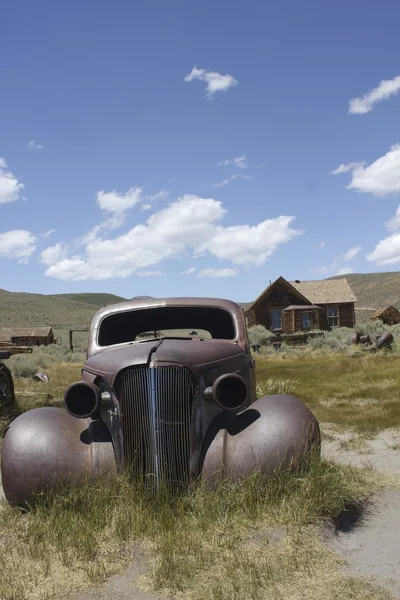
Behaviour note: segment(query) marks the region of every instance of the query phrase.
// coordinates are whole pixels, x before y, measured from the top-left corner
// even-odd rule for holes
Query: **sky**
[[[290,280],[323,279],[337,274],[394,271],[400,266],[400,70],[398,25],[400,14],[399,2],[292,0],[269,2],[246,0],[136,0],[93,1],[4,0],[0,28],[0,289],[40,293],[110,292],[129,298],[137,295],[226,297],[238,301],[253,301],[271,281],[281,275]]]

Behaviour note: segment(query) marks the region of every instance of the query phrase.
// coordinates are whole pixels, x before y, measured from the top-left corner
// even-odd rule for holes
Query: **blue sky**
[[[279,274],[289,279],[319,279],[347,271],[370,272],[398,270],[400,262],[400,130],[400,74],[398,28],[400,9],[398,2],[282,2],[161,0],[64,2],[8,0],[3,8],[0,29],[1,82],[0,109],[0,288],[16,291],[47,293],[106,291],[129,297],[145,294],[157,296],[192,295],[228,297],[240,301],[251,301]]]

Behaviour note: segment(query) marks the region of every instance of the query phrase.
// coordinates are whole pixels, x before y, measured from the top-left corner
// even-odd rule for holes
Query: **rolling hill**
[[[9,292],[4,290],[0,290],[0,327],[18,327],[41,326],[51,326],[58,329],[81,328],[86,328],[90,323],[92,316],[102,305],[97,305],[93,303],[80,302],[63,297],[37,294],[14,292]]]
[[[93,314],[100,308],[106,305],[125,301],[122,297],[106,293],[93,293],[45,295],[15,292],[0,290],[0,327],[51,326],[56,329],[63,330],[88,328]],[[392,305],[400,309],[400,272],[386,272],[388,273],[350,274],[344,276],[352,288],[358,300],[356,307],[357,321],[360,322],[366,319],[378,308]],[[245,309],[250,303],[240,303]],[[329,279],[340,278],[336,276]]]
[[[386,272],[384,273],[356,274],[347,274],[343,276],[336,276],[328,279],[346,278],[358,300],[356,307],[366,309],[377,309],[392,305],[400,310],[400,272]]]
[[[100,307],[121,302],[126,300],[125,298],[113,294],[105,293],[68,293],[66,294],[60,294],[52,295],[52,297],[70,300],[81,303],[90,304]]]

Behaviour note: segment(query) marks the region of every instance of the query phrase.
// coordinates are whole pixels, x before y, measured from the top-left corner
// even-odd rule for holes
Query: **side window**
[[[338,322],[338,307],[336,306],[332,306],[327,308],[327,313],[328,323],[330,327],[338,327],[339,323]]]
[[[278,329],[282,329],[282,309],[272,309],[270,310],[271,316],[271,330]]]
[[[309,312],[302,312],[301,315],[302,329],[310,329],[311,327],[311,313]]]

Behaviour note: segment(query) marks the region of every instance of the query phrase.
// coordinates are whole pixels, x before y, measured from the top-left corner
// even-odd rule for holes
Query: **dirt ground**
[[[361,515],[349,515],[348,519],[338,522],[334,525],[325,527],[321,532],[322,541],[346,560],[344,571],[350,575],[372,577],[376,583],[390,590],[394,596],[400,600],[400,485],[400,430],[386,430],[369,439],[349,433],[337,433],[333,427],[325,423],[322,427],[324,438],[322,450],[324,456],[332,460],[356,466],[370,466],[389,475],[399,476],[397,484],[374,497],[370,507]],[[147,562],[140,549],[135,548],[132,563],[124,573],[112,577],[101,587],[97,589],[81,590],[67,597],[63,600],[132,600],[161,600],[164,596],[143,591],[140,587],[141,576],[145,574],[148,568]],[[0,485],[0,499],[3,491]]]
[[[377,583],[391,590],[395,597],[400,598],[400,488],[383,491],[375,496],[369,509],[358,519],[345,523],[336,531],[332,528],[323,532],[324,542],[332,548],[348,562],[347,571],[354,575],[373,577]],[[332,426],[324,425],[322,430],[328,438],[323,443],[323,454],[326,458],[355,466],[371,466],[377,470],[390,475],[400,475],[400,430],[384,430],[371,440],[352,434],[337,434]]]

